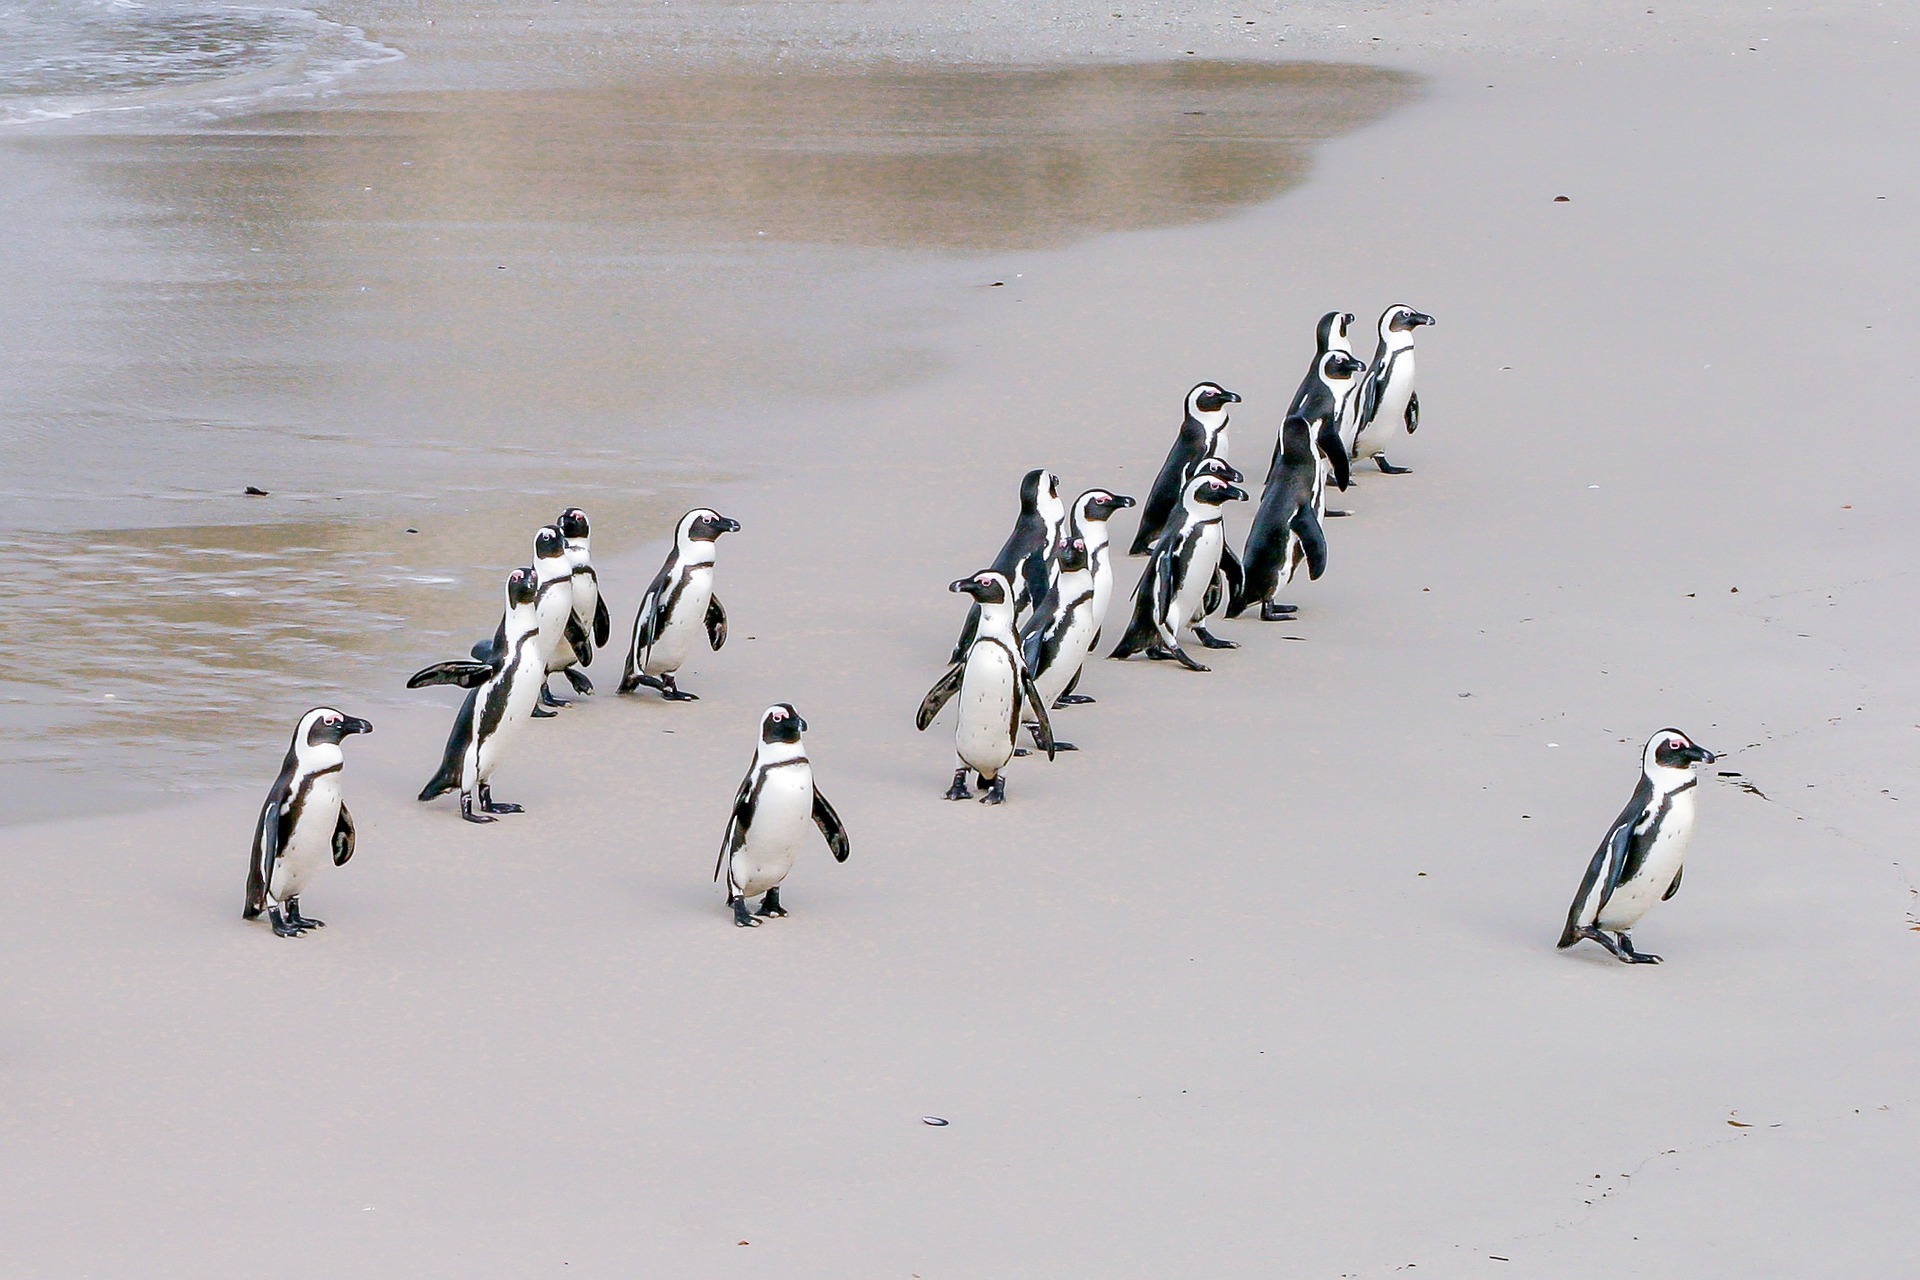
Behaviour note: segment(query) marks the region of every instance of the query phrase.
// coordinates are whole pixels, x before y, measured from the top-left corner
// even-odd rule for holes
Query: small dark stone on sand
[[[1570,203],[1570,197],[1561,194],[1555,197],[1553,202],[1560,203]]]
[[[417,534],[421,531],[417,528],[409,527],[404,532],[408,534]]]
[[[247,485],[244,489],[245,496],[270,496],[268,491],[252,485]]]

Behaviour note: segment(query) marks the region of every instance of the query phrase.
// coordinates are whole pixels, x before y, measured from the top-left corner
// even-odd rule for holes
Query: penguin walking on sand
[[[1056,557],[1060,571],[1054,586],[1019,633],[1022,655],[1041,705],[1055,707],[1069,685],[1076,681],[1095,643],[1098,627],[1095,615],[1095,591],[1085,539],[1070,537],[1063,539]],[[1075,744],[1054,739],[1055,751],[1077,751]],[[1038,723],[1028,723],[1037,745],[1040,741]]]
[[[610,614],[600,592],[597,575],[591,560],[589,523],[585,512],[575,506],[564,510],[555,523],[563,535],[566,559],[570,569],[573,595],[573,613],[578,632],[576,647],[583,638],[588,650],[577,666],[568,666],[564,674],[576,692],[584,696],[593,693],[592,682],[580,667],[590,665],[593,653],[607,644],[610,637]]]
[[[538,587],[533,569],[521,568],[509,575],[506,588],[507,609],[501,641],[486,660],[437,663],[414,674],[407,682],[408,689],[451,683],[469,690],[450,732],[440,769],[418,796],[423,803],[455,789],[460,790],[462,816],[470,822],[489,823],[499,814],[522,812],[522,805],[494,802],[489,783],[503,751],[532,713],[548,672],[539,646]]]
[[[1293,606],[1276,605],[1271,599],[1280,586],[1290,583],[1300,564],[1306,563],[1311,579],[1318,579],[1327,567],[1327,545],[1316,500],[1320,459],[1308,422],[1291,416],[1282,424],[1281,455],[1270,473],[1246,543],[1243,584],[1227,609],[1228,618],[1237,618],[1258,601],[1261,621],[1287,620],[1295,611]]]
[[[724,876],[736,927],[756,927],[762,919],[788,916],[778,892],[807,836],[809,823],[817,827],[837,862],[846,862],[851,851],[848,836],[836,811],[817,788],[801,736],[808,726],[791,704],[782,703],[769,707],[761,717],[759,742],[750,768],[738,789],[715,870],[715,881]],[[757,911],[749,911],[746,899],[763,895]]]
[[[306,711],[296,727],[280,773],[269,792],[254,831],[243,917],[251,921],[266,913],[276,936],[297,938],[310,929],[324,927],[324,922],[301,914],[299,898],[315,871],[329,859],[340,867],[352,857],[355,846],[355,826],[342,798],[343,738],[349,735],[372,732],[373,725],[327,706]]]
[[[1093,597],[1090,607],[1094,630],[1092,645],[1097,648],[1113,591],[1113,571],[1109,519],[1115,511],[1135,506],[1135,500],[1129,496],[1115,494],[1105,489],[1095,488],[1083,492],[1075,501],[1069,512],[1069,535],[1085,542]],[[1055,709],[1069,705],[1094,703],[1095,698],[1074,692],[1085,669],[1084,663],[1052,705]]]
[[[1351,454],[1356,461],[1371,458],[1382,473],[1403,475],[1412,469],[1391,464],[1384,450],[1412,435],[1419,427],[1420,404],[1415,386],[1414,331],[1421,326],[1435,324],[1433,317],[1400,303],[1385,309],[1378,322],[1378,345],[1360,392],[1361,397]]]
[[[1642,776],[1632,796],[1595,852],[1568,914],[1558,948],[1569,948],[1584,938],[1598,943],[1625,963],[1660,963],[1660,956],[1635,951],[1628,933],[1655,903],[1671,898],[1678,890],[1695,820],[1696,764],[1711,764],[1718,758],[1675,728],[1656,731],[1643,748]]]
[[[956,692],[960,700],[955,736],[956,753],[962,762],[945,797],[955,801],[971,798],[966,775],[972,768],[985,790],[981,802],[998,805],[1005,801],[1005,766],[1014,756],[1023,700],[1037,725],[1036,741],[1052,760],[1055,749],[1046,704],[1036,690],[1021,653],[1014,628],[1014,610],[1012,586],[1002,573],[989,569],[950,584],[949,591],[970,595],[982,608],[977,634],[964,659],[953,664],[921,701],[914,725],[923,732]]]
[[[1350,483],[1349,453],[1341,432],[1367,366],[1349,351],[1330,350],[1319,353],[1297,390],[1285,419],[1298,418],[1313,427],[1312,443],[1318,458],[1315,492],[1316,509],[1324,516],[1324,486],[1329,476],[1343,492]],[[1269,480],[1280,467],[1285,432],[1277,437],[1269,471]]]
[[[1189,390],[1185,402],[1185,415],[1179,434],[1169,452],[1147,498],[1129,554],[1145,555],[1168,525],[1194,467],[1204,457],[1227,454],[1228,404],[1239,403],[1242,397],[1212,382],[1201,382]]]
[[[1063,532],[1067,512],[1059,494],[1059,477],[1047,469],[1035,469],[1024,475],[1021,487],[1021,509],[1014,528],[990,567],[1007,578],[1013,589],[1016,625],[1029,614],[1050,588],[1056,569],[1051,558]],[[977,630],[980,610],[978,604],[971,608],[949,661],[962,662]]]
[[[557,525],[546,525],[535,531],[533,572],[536,586],[536,615],[538,622],[538,643],[547,675],[563,671],[591,659],[590,638],[574,617],[572,567],[568,560],[565,538]],[[506,642],[507,622],[504,615],[492,639],[474,644],[470,652],[479,663],[493,663]],[[556,714],[545,707],[565,707],[571,704],[550,694],[543,676],[533,718],[551,718]]]
[[[716,542],[721,535],[740,531],[741,524],[707,507],[686,512],[676,527],[673,548],[649,586],[636,613],[630,647],[619,692],[628,695],[643,685],[660,690],[667,701],[696,701],[698,695],[679,689],[674,675],[692,652],[696,635],[704,628],[711,650],[721,650],[727,637],[727,615],[713,589]]]
[[[1180,501],[1180,526],[1157,541],[1135,592],[1131,626],[1110,657],[1121,660],[1141,652],[1156,660],[1176,660],[1193,672],[1211,670],[1188,655],[1180,643],[1181,631],[1190,628],[1207,648],[1233,648],[1237,644],[1214,637],[1193,620],[1202,616],[1204,597],[1214,587],[1224,548],[1222,505],[1228,501],[1247,499],[1246,491],[1220,477],[1203,473],[1190,480]]]

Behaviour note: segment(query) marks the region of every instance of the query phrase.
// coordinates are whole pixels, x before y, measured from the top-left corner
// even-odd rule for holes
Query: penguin
[[[755,927],[764,919],[789,915],[779,898],[779,887],[791,869],[811,821],[824,837],[836,861],[844,863],[850,855],[850,842],[840,817],[817,788],[801,737],[808,726],[790,703],[778,703],[766,709],[761,718],[759,740],[751,766],[737,791],[714,874],[717,883],[725,873],[728,905],[732,908],[736,927]],[[764,894],[757,911],[749,912],[746,899]]]
[[[1289,619],[1294,608],[1275,605],[1270,598],[1280,586],[1290,582],[1301,563],[1306,563],[1311,579],[1318,579],[1327,567],[1327,545],[1315,499],[1321,458],[1308,422],[1292,415],[1284,422],[1281,434],[1282,454],[1268,479],[1246,543],[1243,584],[1226,610],[1228,618],[1239,618],[1257,600],[1263,622]]]
[[[535,531],[533,568],[537,594],[538,642],[547,674],[564,671],[576,664],[590,662],[591,646],[588,635],[574,617],[572,568],[567,555],[565,537],[557,525],[546,525]],[[492,663],[504,647],[507,625],[504,616],[491,640],[474,644],[470,653],[478,663]],[[550,718],[556,713],[542,708],[570,706],[569,702],[552,696],[543,677],[533,717]]]
[[[1022,657],[1042,706],[1054,707],[1069,684],[1076,680],[1095,643],[1098,626],[1094,616],[1095,594],[1087,544],[1080,537],[1063,538],[1056,556],[1060,571],[1056,583],[1019,633]],[[1075,744],[1054,739],[1055,751],[1077,751]],[[1029,723],[1029,728],[1039,743],[1037,723]]]
[[[985,791],[980,800],[995,805],[1005,803],[1005,766],[1014,755],[1023,699],[1037,725],[1036,741],[1052,760],[1055,748],[1045,702],[1040,698],[1025,664],[1014,629],[1013,589],[1004,574],[988,569],[949,584],[950,592],[968,594],[982,607],[978,632],[963,660],[953,664],[921,701],[915,720],[916,729],[924,731],[948,701],[961,694],[955,737],[960,766],[945,797],[956,801],[972,798],[966,781],[969,768],[976,772]]]
[[[1383,451],[1404,433],[1409,437],[1418,429],[1420,408],[1415,384],[1414,329],[1436,323],[1433,317],[1401,303],[1387,308],[1378,321],[1378,344],[1362,388],[1351,453],[1355,461],[1372,458],[1380,471],[1387,474],[1405,474],[1412,469],[1391,464]]]
[[[1244,571],[1238,555],[1223,535],[1220,559],[1213,581],[1202,596],[1198,611],[1189,624],[1206,646],[1216,648],[1236,648],[1237,643],[1218,640],[1205,627],[1205,622],[1238,596],[1244,577]],[[1210,475],[1229,484],[1240,484],[1244,479],[1243,474],[1219,456],[1202,459],[1194,468],[1192,476]],[[1177,509],[1171,525],[1177,529],[1184,521],[1184,509]]]
[[[1129,554],[1144,555],[1167,526],[1195,463],[1206,456],[1226,456],[1227,405],[1240,402],[1240,396],[1212,382],[1201,382],[1189,390],[1185,402],[1185,416],[1180,432],[1151,488]]]
[[[555,523],[564,537],[566,558],[571,571],[573,594],[573,614],[579,633],[588,641],[588,653],[578,666],[590,664],[593,652],[606,645],[610,637],[610,615],[599,589],[597,574],[591,562],[589,523],[585,512],[576,507],[570,507],[561,513]],[[591,695],[594,686],[585,673],[576,666],[569,666],[563,673],[578,694]]]
[[[1617,958],[1628,963],[1660,963],[1660,956],[1635,951],[1628,933],[1657,901],[1669,900],[1678,890],[1695,819],[1695,764],[1712,764],[1718,757],[1675,728],[1665,728],[1653,734],[1644,747],[1640,783],[1595,852],[1571,907],[1557,947],[1566,949],[1587,938],[1602,945]]]
[[[509,575],[506,587],[507,610],[501,642],[486,661],[452,661],[426,667],[408,679],[407,688],[453,683],[470,690],[454,722],[439,770],[418,796],[423,803],[455,789],[460,790],[462,816],[470,822],[489,823],[499,814],[522,812],[521,805],[493,802],[489,783],[504,748],[532,714],[547,672],[539,646],[538,587],[533,569],[521,567]]]
[[[1016,624],[1032,611],[1049,588],[1055,571],[1051,558],[1063,531],[1067,512],[1059,495],[1059,477],[1047,469],[1035,469],[1024,475],[1021,487],[1021,510],[1013,530],[990,567],[1007,578],[1014,591]],[[977,630],[980,607],[971,608],[949,662],[962,662]]]
[[[1211,669],[1191,658],[1180,645],[1180,634],[1201,611],[1205,594],[1213,587],[1224,547],[1222,507],[1226,501],[1247,499],[1246,491],[1217,476],[1203,473],[1189,481],[1182,495],[1179,526],[1157,541],[1135,592],[1133,617],[1129,630],[1109,657],[1122,660],[1144,650],[1149,658],[1177,660],[1188,669],[1203,672]],[[1196,628],[1196,634],[1208,648],[1238,647]]]
[[[1085,491],[1077,497],[1069,512],[1069,533],[1085,542],[1093,593],[1091,608],[1094,630],[1092,645],[1097,648],[1112,595],[1113,580],[1109,520],[1115,511],[1132,507],[1136,503],[1132,497],[1097,488]],[[1054,708],[1070,705],[1093,703],[1095,699],[1074,692],[1084,668],[1084,664],[1053,703]]]
[[[1349,452],[1341,437],[1341,428],[1368,366],[1348,351],[1328,350],[1318,354],[1295,394],[1284,421],[1297,418],[1313,427],[1312,443],[1321,460],[1317,469],[1316,502],[1324,512],[1323,488],[1329,475],[1343,492],[1350,483]],[[1269,471],[1269,479],[1280,468],[1285,432],[1277,436]]]
[[[690,654],[696,632],[704,626],[712,650],[719,651],[727,637],[727,615],[712,587],[717,538],[741,530],[741,524],[706,507],[686,512],[676,527],[673,549],[648,587],[636,615],[620,693],[630,694],[643,685],[660,690],[667,701],[691,701],[699,696],[678,688],[674,675]]]
[[[355,849],[355,826],[341,796],[344,736],[373,732],[371,723],[326,706],[306,711],[296,727],[283,766],[269,793],[255,826],[243,914],[245,920],[255,920],[265,911],[276,936],[297,937],[325,922],[302,915],[298,899],[315,871],[330,856],[335,866],[344,866]]]

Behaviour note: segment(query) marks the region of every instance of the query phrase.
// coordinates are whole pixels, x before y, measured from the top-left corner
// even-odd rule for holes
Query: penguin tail
[[[423,802],[429,801],[459,788],[459,778],[457,773],[450,776],[444,771],[435,776],[419,794],[418,799]]]
[[[1570,922],[1563,930],[1562,934],[1556,944],[1556,949],[1564,949],[1572,947],[1580,940],[1580,935]]]

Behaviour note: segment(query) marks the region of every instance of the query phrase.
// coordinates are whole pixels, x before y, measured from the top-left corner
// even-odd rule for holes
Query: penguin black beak
[[[1249,500],[1249,495],[1247,491],[1237,486],[1231,486],[1226,493],[1229,500]]]
[[[723,518],[719,525],[720,531],[728,533],[737,533],[743,528],[739,522],[730,518]]]
[[[353,717],[348,717],[342,722],[341,729],[342,734],[370,734],[373,730],[373,726],[369,721]]]
[[[949,592],[969,594],[978,598],[979,594],[985,590],[984,586],[970,578],[965,578],[949,583]]]
[[[1705,764],[1713,764],[1720,758],[1717,754],[1696,744],[1685,752],[1688,757],[1698,763]]]
[[[797,720],[797,730],[804,733],[808,728],[807,722],[802,718]]]
[[[1431,326],[1436,323],[1435,318],[1424,313],[1415,313],[1408,318],[1408,324],[1414,326]]]
[[[1238,394],[1230,391],[1223,391],[1221,398],[1225,403],[1239,403],[1243,400]]]
[[[1125,495],[1115,495],[1110,503],[1117,509],[1121,509],[1130,508],[1136,505],[1136,501],[1133,497]]]

